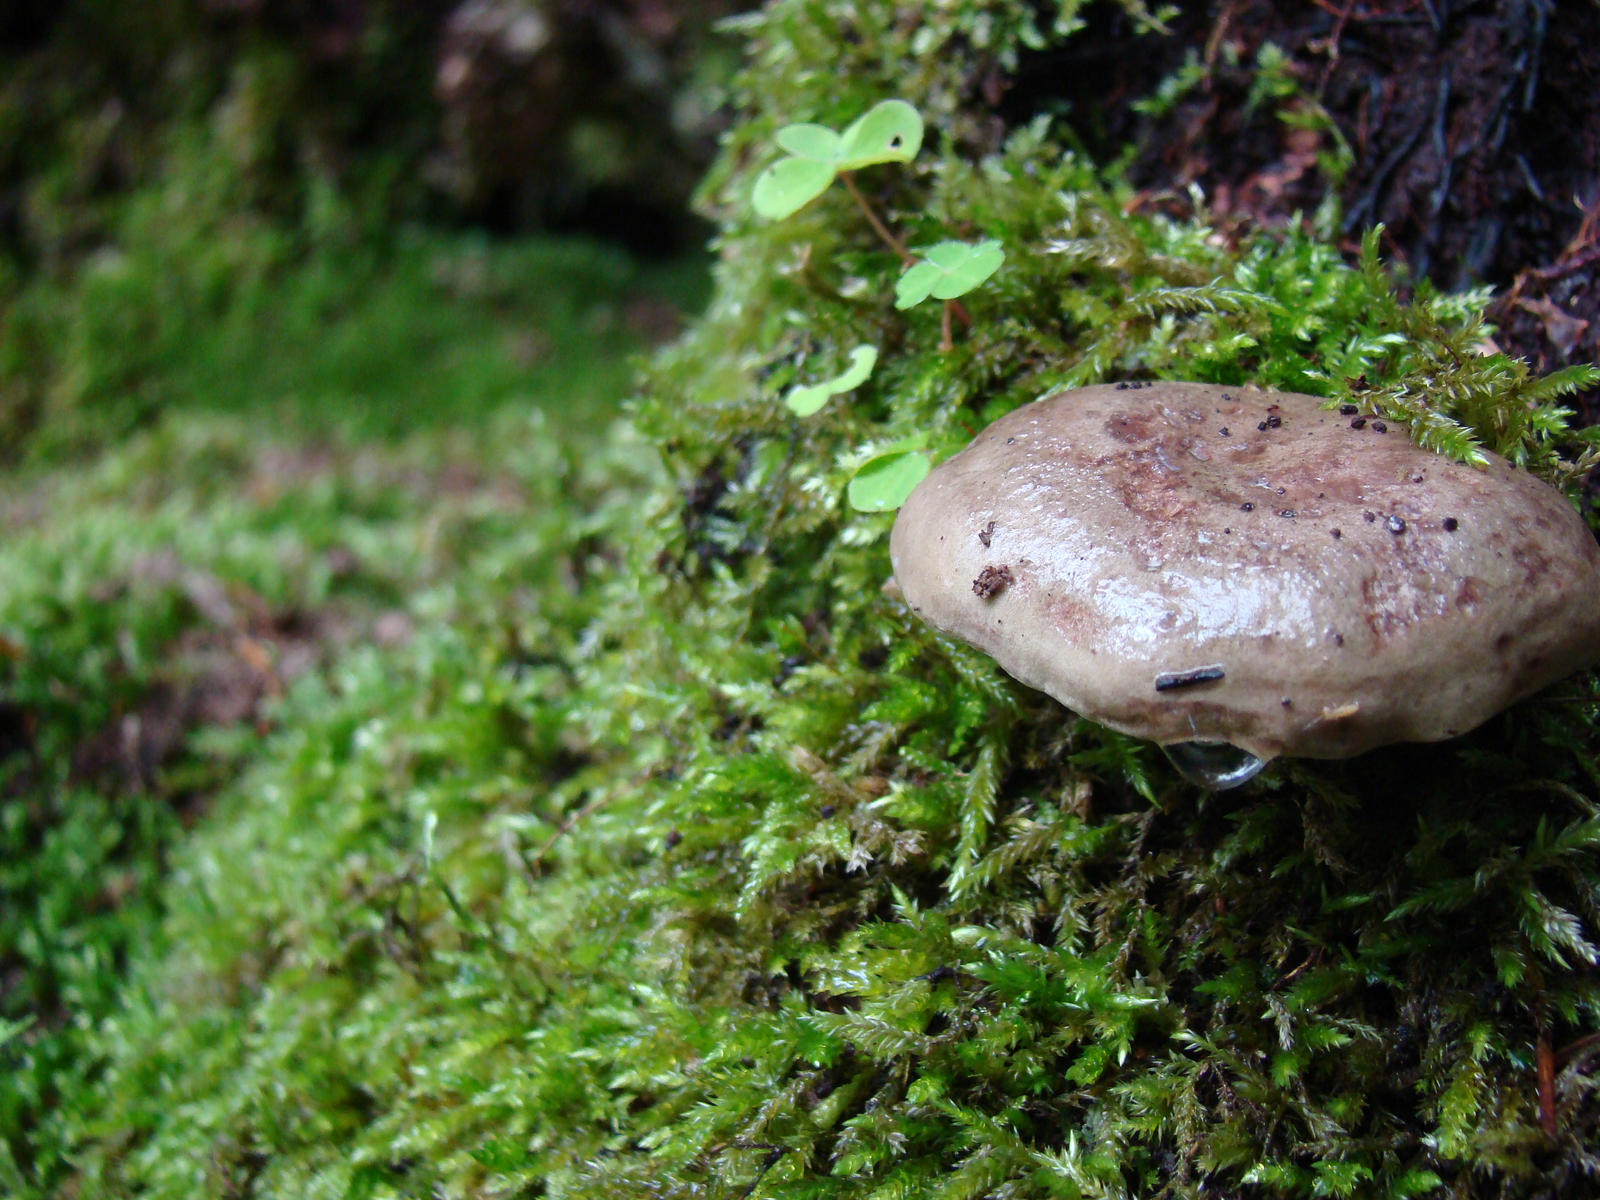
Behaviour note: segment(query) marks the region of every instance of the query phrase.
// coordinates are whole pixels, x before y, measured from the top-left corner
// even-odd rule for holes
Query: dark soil
[[[326,661],[330,648],[350,641],[350,633],[336,617],[313,613],[285,613],[227,631],[209,628],[191,630],[164,652],[173,669],[144,692],[133,706],[80,743],[72,754],[73,778],[112,791],[128,793],[162,788],[162,771],[179,761],[188,748],[190,736],[203,729],[251,724],[262,734],[268,729],[262,707],[298,676]],[[186,822],[203,812],[210,796],[181,786],[169,798]]]
[[[1594,280],[1600,245],[1600,6],[1575,0],[1321,0],[1287,6],[1257,0],[1190,5],[1172,24],[1172,38],[1139,36],[1124,16],[1102,14],[1093,33],[1023,64],[1001,109],[1013,120],[1066,103],[1075,128],[1102,152],[1133,141],[1140,149],[1132,174],[1152,203],[1182,209],[1191,183],[1199,185],[1222,228],[1238,223],[1282,223],[1315,207],[1327,183],[1316,161],[1329,136],[1285,123],[1266,105],[1249,104],[1258,53],[1269,43],[1284,51],[1294,80],[1321,104],[1354,153],[1354,164],[1338,185],[1352,241],[1369,224],[1386,225],[1385,253],[1447,290],[1487,282],[1500,292],[1492,311],[1499,347],[1543,370],[1600,359],[1600,291]],[[1145,118],[1129,105],[1189,59],[1205,65],[1204,81],[1163,117]],[[1600,391],[1577,398],[1583,423],[1600,423]]]

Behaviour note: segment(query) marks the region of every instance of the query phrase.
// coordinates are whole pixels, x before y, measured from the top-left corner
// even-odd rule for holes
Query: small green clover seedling
[[[932,459],[920,447],[926,438],[916,437],[902,442],[865,462],[848,483],[847,498],[854,509],[865,512],[887,512],[897,510],[932,468]]]
[[[868,166],[913,160],[920,147],[923,135],[923,122],[915,109],[903,100],[888,100],[877,104],[840,134],[821,124],[801,123],[782,127],[774,139],[787,156],[768,166],[756,180],[751,202],[758,215],[773,220],[789,217],[821,194],[837,176]]]
[[[1004,262],[1004,252],[998,240],[987,239],[974,244],[949,239],[922,250],[922,258],[911,265],[900,278],[896,287],[896,309],[905,310],[932,296],[945,302],[943,317],[941,349],[947,350],[952,347],[951,315],[956,311],[956,299],[986,281]]]
[[[896,287],[896,308],[904,310],[932,296],[944,302],[941,349],[952,349],[952,317],[971,327],[972,319],[957,299],[990,278],[1005,259],[1000,243],[992,238],[975,243],[945,240],[927,248],[918,259],[882,220],[852,178],[857,169],[887,163],[908,163],[918,154],[925,130],[917,110],[901,99],[879,102],[841,132],[817,123],[793,123],[777,130],[775,142],[784,155],[760,172],[750,197],[756,215],[773,221],[787,218],[814,201],[838,178],[877,235],[906,268]],[[867,512],[894,511],[931,469],[932,457],[925,450],[925,435],[900,442],[867,460],[848,483],[847,498],[854,509]],[[785,406],[798,417],[815,415],[832,397],[853,390],[867,379],[877,363],[877,348],[865,345],[853,349],[849,368],[830,380],[792,386],[784,397]]]
[[[785,395],[784,404],[798,416],[810,416],[820,410],[833,396],[852,391],[867,379],[876,364],[878,352],[875,346],[863,345],[854,349],[851,354],[851,365],[842,373],[829,380],[809,385],[796,385]]]
[[[947,301],[957,298],[986,281],[1004,262],[1004,253],[999,240],[989,239],[974,244],[950,240],[938,243],[921,251],[922,257],[901,276],[896,286],[896,309],[905,310],[930,297]]]

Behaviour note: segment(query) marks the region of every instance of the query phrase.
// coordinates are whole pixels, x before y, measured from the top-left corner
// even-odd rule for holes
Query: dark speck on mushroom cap
[[[1600,656],[1600,549],[1563,496],[1497,459],[1486,472],[1448,461],[1400,436],[1374,437],[1312,396],[1161,382],[1138,388],[1092,387],[1061,393],[1004,416],[926,478],[901,510],[890,542],[895,574],[907,601],[929,622],[986,650],[1009,672],[1093,719],[1156,742],[1225,741],[1268,759],[1278,755],[1341,756],[1395,740],[1436,740],[1469,729],[1506,705]],[[972,580],[993,560],[1009,564],[1006,590],[986,600],[972,594]],[[1154,681],[1214,665],[1222,675],[1158,693]],[[943,532],[984,527],[995,522],[990,547]]]

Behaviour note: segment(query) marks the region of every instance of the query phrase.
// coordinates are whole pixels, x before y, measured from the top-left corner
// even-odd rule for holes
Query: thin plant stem
[[[953,300],[946,300],[943,305],[941,324],[942,334],[940,349],[946,351],[953,349],[952,322],[952,315],[953,309],[957,302]]]
[[[904,266],[913,265],[916,260],[903,243],[887,227],[877,215],[857,186],[851,171],[841,171],[838,175],[875,232],[880,238],[899,258]]]
[[[531,866],[536,869],[541,867],[547,857],[558,841],[573,828],[594,812],[601,808],[613,798],[613,794],[603,794],[598,798],[592,801],[567,818],[543,844],[531,860]]]
[[[857,186],[851,171],[841,171],[837,174],[876,234],[899,258],[904,268],[912,265],[917,261],[904,244],[881,220]],[[947,327],[952,313],[967,328],[971,328],[973,320],[959,300],[947,301],[944,321]],[[954,345],[947,328],[943,349],[949,349]]]
[[[1536,1091],[1540,1125],[1547,1137],[1555,1138],[1559,1131],[1555,1103],[1555,1057],[1548,1030],[1540,1029],[1536,1044]]]

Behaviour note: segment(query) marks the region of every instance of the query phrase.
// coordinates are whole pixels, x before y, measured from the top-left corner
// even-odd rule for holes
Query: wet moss
[[[164,953],[144,962],[125,1012],[102,1030],[98,1102],[67,1122],[87,1191],[173,1197],[230,1186],[263,1195],[858,1196],[1583,1196],[1596,1186],[1600,687],[1578,677],[1446,745],[1387,749],[1343,764],[1277,763],[1236,793],[1198,792],[1149,748],[1074,717],[918,622],[884,590],[888,517],[850,511],[845,483],[872,450],[918,433],[951,447],[998,414],[1057,387],[1112,378],[1188,378],[1294,387],[1417,424],[1440,449],[1466,455],[1481,440],[1557,478],[1567,440],[1523,366],[1477,352],[1483,296],[1403,291],[1369,249],[1348,262],[1331,206],[1288,228],[1221,234],[1163,214],[1075,147],[1072,118],[1000,121],[985,97],[1025,48],[1073,38],[1077,4],[1046,21],[1029,5],[963,0],[909,22],[902,5],[786,0],[739,22],[750,47],[741,125],[701,194],[721,223],[717,292],[707,317],[650,368],[633,421],[640,436],[545,477],[594,506],[581,522],[550,521],[510,591],[477,574],[478,597],[402,656],[370,656],[297,702],[293,730],[190,846],[174,878]],[[974,326],[941,353],[938,312],[892,309],[894,266],[845,196],[830,194],[781,225],[756,222],[746,199],[772,129],[791,120],[841,121],[891,94],[911,100],[930,123],[928,147],[913,167],[870,177],[875,198],[914,245],[951,235],[1000,238],[1007,266],[968,301]],[[797,373],[834,371],[863,339],[881,346],[878,368],[856,395],[800,422],[780,402]],[[650,463],[632,486],[599,483],[633,456]]]

